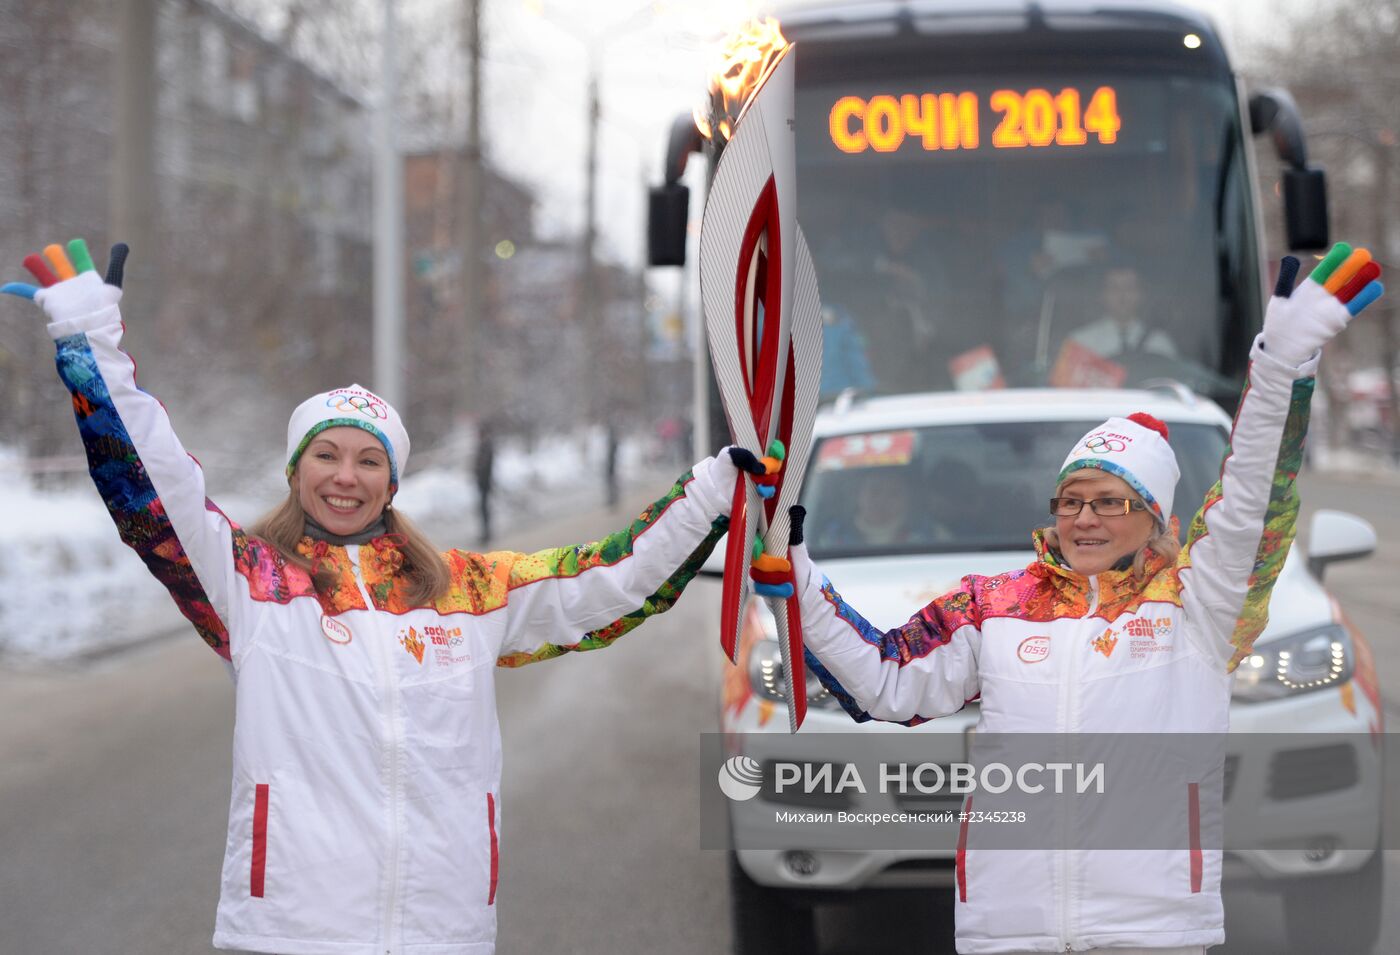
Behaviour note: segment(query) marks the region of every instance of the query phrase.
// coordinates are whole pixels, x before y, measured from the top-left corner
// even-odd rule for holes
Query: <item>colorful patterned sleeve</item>
[[[1176,566],[1190,633],[1201,649],[1231,671],[1251,652],[1254,641],[1267,625],[1269,598],[1294,538],[1299,505],[1295,482],[1301,462],[1315,380],[1312,376],[1315,362],[1296,369],[1274,359],[1256,346],[1219,481],[1213,486],[1192,522]]]
[[[606,647],[653,615],[671,608],[728,527],[725,480],[731,493],[736,471],[727,463],[711,457],[680,478],[667,494],[646,508],[627,528],[590,544],[556,548],[530,554],[488,555],[495,561],[507,561],[506,636],[497,660],[499,666],[516,667],[572,652]]]
[[[807,666],[858,723],[872,719],[914,725],[958,711],[981,694],[977,660],[982,639],[975,578],[965,578],[959,588],[934,600],[899,627],[881,632],[845,602],[832,585],[811,562],[804,545],[793,548],[794,566],[801,594]]]
[[[134,362],[120,348],[123,326],[116,305],[91,315],[48,325],[56,344],[58,373],[71,393],[72,404],[92,477],[125,543],[137,552],[152,574],[167,588],[182,612],[216,654],[231,662],[236,649],[230,640],[229,608],[234,570],[232,525],[205,497],[202,471],[177,440],[162,404],[136,386]]]

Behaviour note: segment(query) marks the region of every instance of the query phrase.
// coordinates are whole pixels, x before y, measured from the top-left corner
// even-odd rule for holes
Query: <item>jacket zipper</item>
[[[381,914],[383,955],[393,955],[396,947],[395,918],[397,911],[402,816],[400,770],[400,756],[402,733],[399,716],[399,696],[390,644],[378,634],[374,644],[379,680],[381,724],[388,728],[388,740],[385,748],[390,806],[387,889]],[[367,609],[373,613],[375,606],[362,577],[359,560],[359,546],[347,546],[346,550],[357,585]]]
[[[1072,868],[1072,852],[1070,848],[1068,819],[1061,815],[1062,849],[1057,855],[1060,881],[1057,895],[1061,949],[1067,952],[1073,950],[1070,939],[1070,903]],[[1078,725],[1073,716],[1077,693],[1078,660],[1083,648],[1077,639],[1070,647],[1069,668],[1065,679],[1062,683],[1061,704],[1062,723],[1060,728],[1071,742]],[[1097,576],[1089,577],[1090,603],[1084,618],[1086,622],[1097,610],[1100,596]],[[1065,755],[1072,762],[1075,753],[1071,752]]]

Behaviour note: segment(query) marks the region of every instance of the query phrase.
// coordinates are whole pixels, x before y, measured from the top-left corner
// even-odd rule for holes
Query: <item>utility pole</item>
[[[596,215],[597,198],[596,194],[598,138],[600,115],[599,87],[596,65],[590,72],[588,92],[588,127],[586,157],[585,214],[580,281],[581,317],[589,345],[586,350],[592,379],[595,383],[589,390],[592,399],[590,413],[594,421],[607,423],[606,394],[608,376],[599,374],[602,351],[603,328],[596,263],[597,226]]]
[[[478,349],[485,310],[486,288],[483,258],[485,225],[483,212],[484,182],[483,152],[481,147],[482,69],[481,0],[466,0],[464,23],[464,43],[468,69],[469,94],[466,136],[461,173],[461,246],[460,297],[462,309],[462,326],[460,331],[461,365],[465,382],[458,392],[464,405],[458,409],[462,416],[472,411],[490,414],[492,409],[479,409],[476,403],[490,392],[480,384],[486,365]]]
[[[402,158],[399,153],[395,115],[397,103],[397,68],[395,0],[381,0],[383,12],[380,93],[375,116],[373,250],[373,305],[374,389],[391,404],[404,408],[403,367],[403,314],[404,292],[403,265],[403,188]]]
[[[1389,442],[1387,452],[1393,461],[1400,452],[1400,397],[1395,386],[1397,367],[1397,352],[1400,348],[1396,333],[1396,307],[1384,298],[1376,305],[1381,341],[1381,359],[1389,402],[1389,426],[1385,435]],[[1374,245],[1388,263],[1396,250],[1391,247],[1388,214],[1391,203],[1393,145],[1378,135],[1375,140],[1373,150],[1376,171],[1375,200],[1372,205]]]
[[[156,284],[148,280],[162,255],[155,246],[156,192],[156,159],[154,145],[157,93],[155,66],[156,0],[120,0],[118,19],[119,41],[113,70],[116,103],[111,175],[108,235],[112,241],[126,241],[135,251],[132,270],[144,281],[130,283],[133,290],[154,290]]]

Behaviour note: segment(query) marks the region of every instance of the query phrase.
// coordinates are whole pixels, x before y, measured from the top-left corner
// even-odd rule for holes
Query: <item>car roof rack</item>
[[[843,415],[850,411],[856,401],[864,395],[860,389],[853,387],[847,387],[840,392],[832,403],[832,410],[834,414]]]
[[[1142,383],[1141,387],[1145,390],[1165,392],[1171,394],[1187,407],[1196,407],[1200,402],[1200,397],[1180,380],[1165,378],[1148,380]]]

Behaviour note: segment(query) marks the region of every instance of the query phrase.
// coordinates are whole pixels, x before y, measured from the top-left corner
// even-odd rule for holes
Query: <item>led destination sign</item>
[[[1041,87],[1027,90],[994,89],[984,102],[978,94],[970,91],[895,95],[879,94],[865,98],[846,94],[835,101],[828,113],[829,140],[844,154],[891,153],[902,149],[947,150],[1008,149],[1081,146],[1093,140],[1102,145],[1116,144],[1122,123],[1118,110],[1116,88],[1101,85],[1086,96],[1078,88],[1062,88],[1057,94]]]

